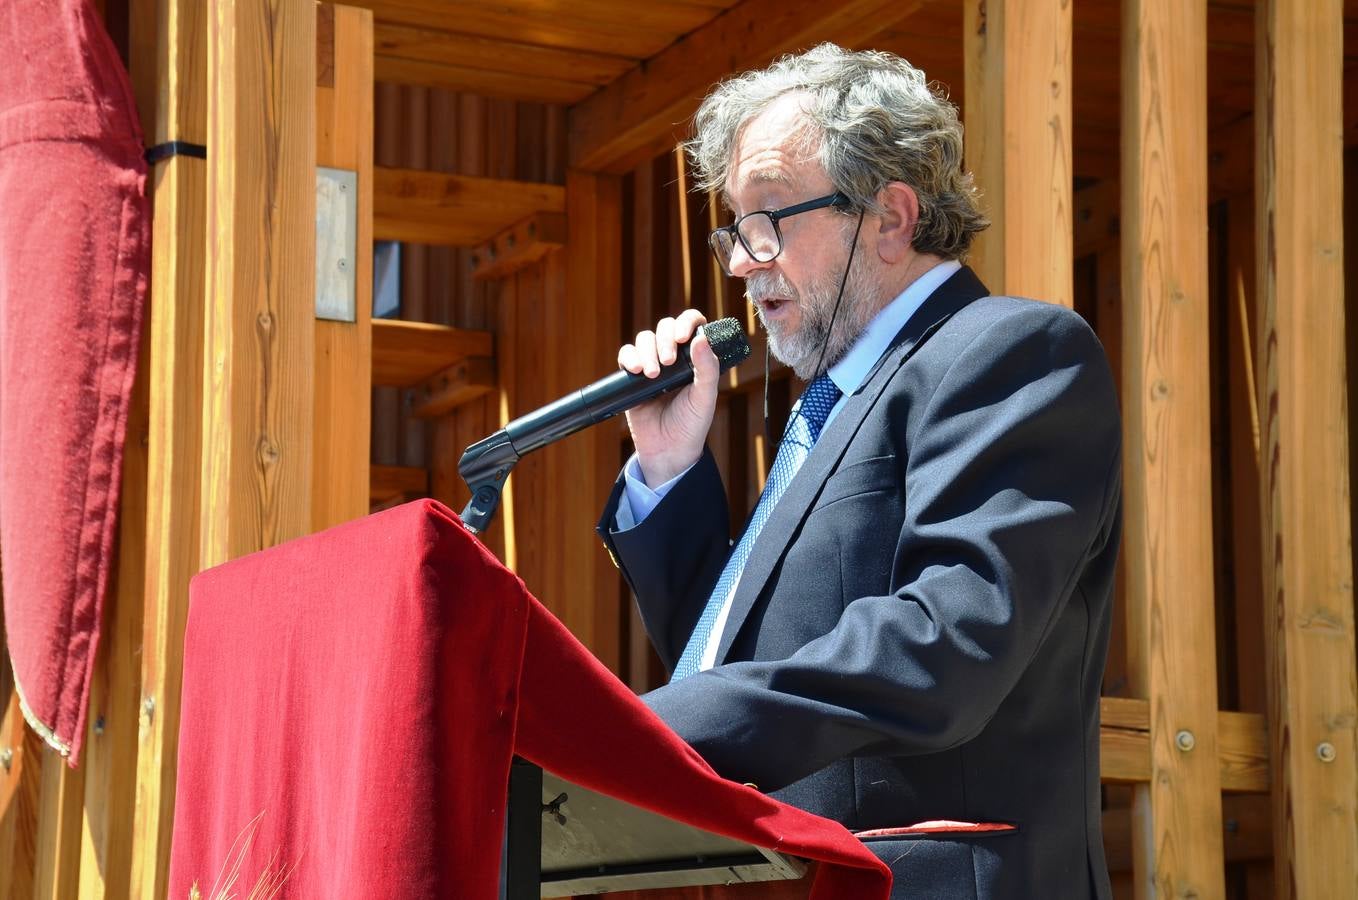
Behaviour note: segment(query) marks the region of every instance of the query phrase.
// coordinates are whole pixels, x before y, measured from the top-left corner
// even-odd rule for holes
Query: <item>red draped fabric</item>
[[[193,883],[212,898],[233,878],[231,889],[243,897],[262,880],[281,885],[280,897],[496,897],[509,763],[515,752],[572,781],[714,832],[819,861],[811,897],[886,900],[889,871],[844,828],[720,778],[601,664],[440,504],[422,500],[228,563],[194,579],[187,635],[170,897],[187,897]]]
[[[79,754],[104,601],[113,565],[123,446],[149,272],[149,214],[141,133],[126,73],[98,17],[85,0],[5,0],[0,3],[0,550],[7,643],[25,713],[32,726],[75,764]]]

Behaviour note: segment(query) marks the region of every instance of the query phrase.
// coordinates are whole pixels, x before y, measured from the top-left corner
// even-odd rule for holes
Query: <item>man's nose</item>
[[[752,272],[769,268],[772,264],[772,260],[762,262],[755,259],[745,248],[743,242],[736,240],[729,263],[730,274],[735,277],[745,278]]]

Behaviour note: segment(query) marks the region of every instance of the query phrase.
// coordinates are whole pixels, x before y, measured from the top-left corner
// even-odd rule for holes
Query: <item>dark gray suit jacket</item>
[[[900,896],[987,898],[1109,898],[1101,837],[1098,709],[1120,525],[1120,420],[1112,377],[1098,340],[1079,316],[1058,306],[987,294],[973,272],[963,267],[923,304],[823,434],[769,519],[743,572],[713,669],[658,689],[643,699],[720,773],[856,829],[884,828],[937,819],[1013,823],[1018,831],[987,837],[944,835],[900,840],[875,849],[892,863]],[[648,633],[667,667],[673,668],[730,550],[727,504],[714,461],[706,454],[639,526],[620,533],[611,527],[623,485],[615,486],[599,529],[637,596]]]

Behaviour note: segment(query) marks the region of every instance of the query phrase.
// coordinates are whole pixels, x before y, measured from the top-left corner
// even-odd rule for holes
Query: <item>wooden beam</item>
[[[408,387],[418,385],[467,357],[492,355],[494,339],[490,332],[455,328],[428,323],[378,319],[372,321],[372,383],[378,385]]]
[[[34,900],[72,900],[79,895],[81,824],[85,768],[69,768],[65,758],[49,747],[43,747],[40,756],[40,777],[35,855]]]
[[[372,69],[373,25],[370,11],[344,6],[320,5],[317,16],[333,24],[333,28],[318,30],[321,56],[346,61],[316,86],[317,164],[357,173],[357,225],[354,252],[355,322],[315,320],[315,397],[313,450],[312,529],[319,530],[368,514],[371,425],[372,333],[373,73]]]
[[[504,229],[536,213],[560,213],[564,211],[565,189],[557,185],[455,175],[414,170],[377,167],[374,172],[374,239],[395,240],[424,244],[472,247],[489,239]]]
[[[1072,3],[1054,3],[1049,0],[978,0],[964,4],[965,94],[973,100],[965,106],[966,164],[977,180],[992,226],[978,236],[971,265],[993,292],[1036,298],[1072,308],[1074,301],[1072,233]]]
[[[1102,697],[1101,702],[1101,778],[1106,783],[1145,784],[1151,780],[1151,704],[1145,700],[1109,697]],[[1216,716],[1218,736],[1218,769],[1223,790],[1249,793],[1268,793],[1270,783],[1269,772],[1268,732],[1263,715],[1221,711]]]
[[[564,214],[545,213],[532,216],[511,226],[475,248],[471,256],[473,278],[480,279],[502,278],[520,269],[537,262],[550,251],[562,247],[566,239],[566,220]]]
[[[90,686],[87,732],[81,764],[85,770],[78,892],[81,898],[129,897],[137,763],[142,638],[147,540],[149,374],[144,366],[138,367],[129,409],[121,478],[117,569],[104,611],[103,626]],[[151,342],[149,330],[143,330],[139,356],[146,360]]]
[[[314,3],[272,5],[261,0],[214,5],[208,24],[208,292],[205,339],[201,565],[205,568],[310,532],[314,361],[315,139],[316,40]]]
[[[36,734],[26,727],[17,695],[11,684],[6,692],[4,717],[0,722],[0,898],[26,898],[34,897],[35,857],[42,756],[42,741]],[[9,666],[8,654],[0,656],[0,665]]]
[[[632,60],[622,56],[542,46],[538,44],[383,22],[376,26],[375,51],[378,56],[498,73],[533,80],[567,82],[586,91],[608,84],[633,66]],[[454,23],[444,23],[443,28],[456,27]]]
[[[1223,839],[1226,862],[1266,861],[1271,858],[1271,842],[1268,800],[1265,796],[1230,796],[1223,799]],[[1132,816],[1126,807],[1105,809],[1102,818],[1102,828],[1109,872],[1126,872],[1132,869],[1133,859],[1129,850],[1132,844]]]
[[[410,413],[419,418],[434,418],[445,415],[455,408],[487,394],[496,388],[496,363],[493,357],[477,356],[463,359],[433,377],[423,384],[410,390]]]
[[[412,467],[375,465],[371,467],[369,498],[371,504],[383,503],[397,497],[404,499],[427,495],[429,480],[428,469]]]
[[[1256,251],[1261,393],[1264,623],[1274,785],[1275,896],[1281,899],[1349,896],[1358,882],[1358,699],[1355,688],[1355,643],[1346,390],[1343,195],[1343,5],[1337,0],[1261,0],[1257,19]]]
[[[566,256],[566,302],[544,309],[549,340],[570,333],[570,348],[557,356],[553,391],[578,387],[615,368],[622,307],[621,222],[621,178],[572,171],[567,174],[568,234]],[[562,620],[615,674],[619,670],[621,601],[617,571],[599,542],[589,532],[595,509],[617,475],[619,449],[616,430],[588,429],[555,447],[562,477],[555,488],[561,495],[560,506],[563,519],[558,528],[562,565],[571,571],[560,581],[559,607]],[[571,329],[569,322],[589,322],[589,328]]]
[[[1123,7],[1123,355],[1125,544],[1130,687],[1150,703],[1150,780],[1135,791],[1137,896],[1225,896],[1216,682],[1210,407],[1206,190],[1206,0],[1128,0]]]
[[[575,168],[612,173],[623,173],[668,147],[673,147],[683,128],[712,84],[741,70],[762,66],[782,54],[828,40],[850,47],[861,46],[881,31],[920,8],[923,0],[844,0],[835,4],[816,0],[746,0],[689,34],[571,109],[569,124],[569,160]]]
[[[166,896],[176,786],[183,637],[187,613],[189,580],[198,570],[202,416],[203,341],[206,252],[206,161],[187,156],[175,156],[155,166],[151,285],[147,323],[151,348],[143,364],[149,374],[148,482],[157,487],[148,497],[138,716],[138,746],[129,897]],[[154,55],[132,58],[133,82],[149,83],[159,101],[149,132],[155,143],[176,139],[206,144],[206,61],[207,9],[193,0],[136,0],[134,11],[150,8],[159,37]]]

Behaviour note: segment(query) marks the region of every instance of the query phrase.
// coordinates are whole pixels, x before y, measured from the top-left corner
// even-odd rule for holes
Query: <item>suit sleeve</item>
[[[730,552],[730,534],[727,502],[716,463],[706,448],[697,463],[675,483],[657,506],[638,525],[621,532],[612,527],[619,502],[624,502],[624,476],[619,477],[596,529],[636,596],[644,626],[666,669],[672,672]]]
[[[993,322],[958,353],[911,429],[905,473],[906,513],[900,530],[892,583],[902,586],[892,594],[849,599],[836,627],[783,660],[729,662],[646,694],[644,700],[722,775],[776,790],[847,756],[899,756],[944,751],[979,734],[1035,655],[1089,559],[1112,538],[1120,488],[1120,422],[1112,380],[1102,349],[1083,321],[1067,310],[1036,311],[1030,307]],[[904,434],[892,439],[906,447]]]

